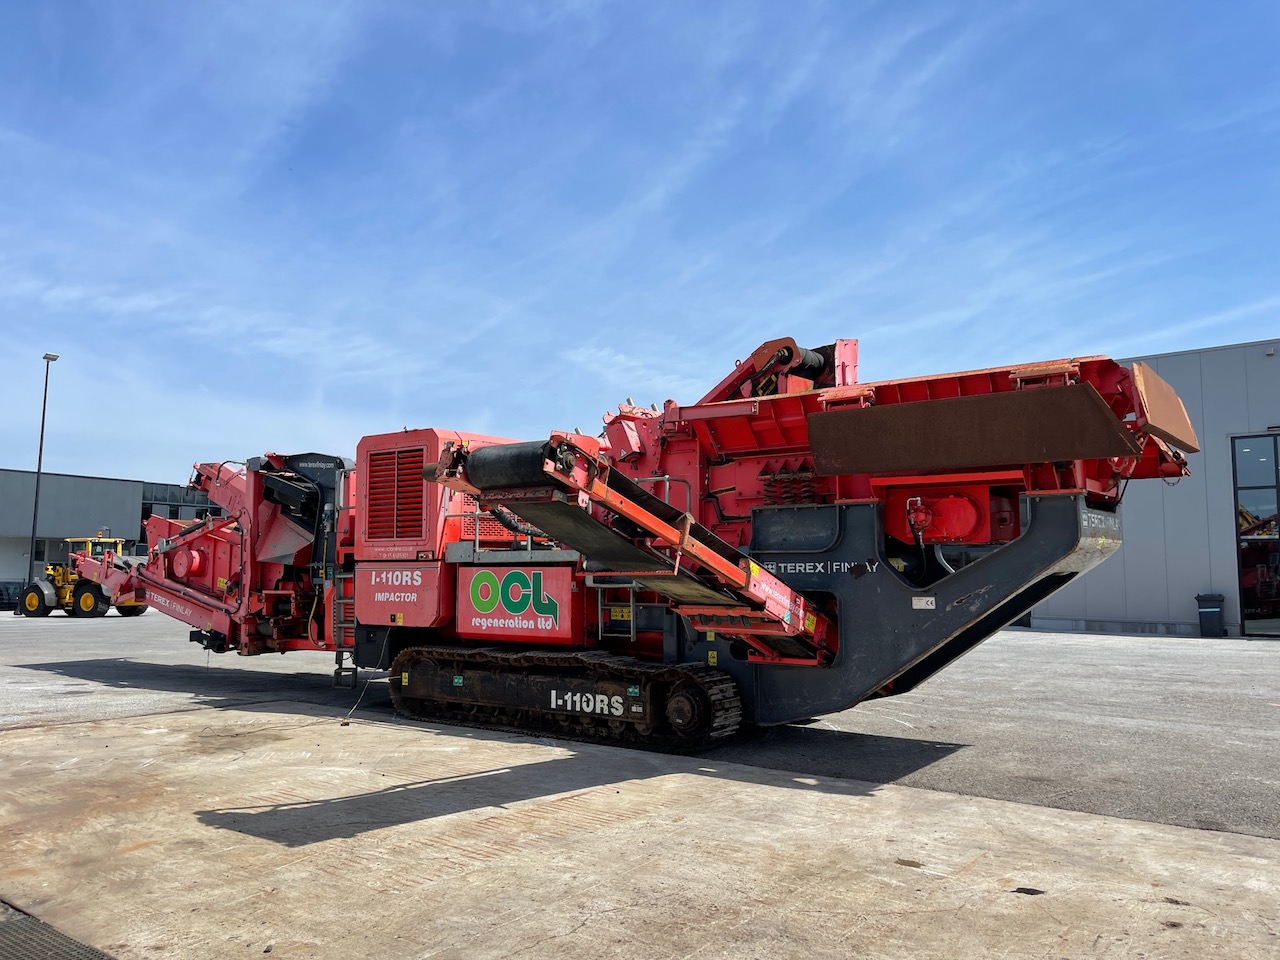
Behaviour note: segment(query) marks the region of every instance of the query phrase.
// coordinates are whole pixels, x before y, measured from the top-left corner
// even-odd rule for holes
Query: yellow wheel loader
[[[91,618],[105,616],[112,604],[99,584],[79,576],[77,569],[78,556],[83,555],[102,561],[110,560],[120,565],[125,540],[100,534],[95,537],[67,538],[70,559],[67,563],[51,562],[46,565],[42,578],[37,578],[24,589],[19,604],[20,611],[27,617],[45,617],[54,609],[60,609],[72,616]],[[130,594],[117,600],[115,607],[121,616],[138,616],[146,612],[148,607],[144,600]]]

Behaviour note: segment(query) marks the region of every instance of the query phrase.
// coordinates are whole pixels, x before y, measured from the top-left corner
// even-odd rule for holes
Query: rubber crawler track
[[[392,703],[399,714],[411,720],[442,723],[674,753],[689,753],[735,734],[742,720],[742,706],[736,683],[727,674],[701,663],[657,664],[596,650],[579,652],[438,646],[417,646],[402,650],[391,666],[389,680]],[[633,724],[539,710],[534,707],[500,707],[443,702],[404,697],[401,690],[401,675],[415,663],[432,660],[438,667],[485,668],[500,671],[550,670],[570,678],[654,683],[668,691],[688,682],[699,687],[711,709],[710,722],[694,733],[678,733],[666,725],[661,702],[656,705],[657,721],[646,731]]]

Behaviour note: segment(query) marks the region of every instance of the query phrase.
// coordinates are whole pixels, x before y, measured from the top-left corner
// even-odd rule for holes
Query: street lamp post
[[[35,488],[32,525],[29,547],[29,562],[28,577],[24,588],[35,580],[35,541],[36,541],[44,440],[50,364],[60,358],[57,354],[47,353],[42,357],[46,363],[37,467],[35,477]]]

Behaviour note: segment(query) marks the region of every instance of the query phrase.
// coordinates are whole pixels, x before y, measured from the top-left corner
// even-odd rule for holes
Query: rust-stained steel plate
[[[808,418],[810,441],[819,475],[862,473],[927,472],[1075,460],[1134,456],[1142,450],[1138,441],[1108,407],[1091,383],[815,413]]]
[[[1188,453],[1199,453],[1198,439],[1182,401],[1173,388],[1144,363],[1138,361],[1133,364],[1134,382],[1147,417],[1145,431]]]

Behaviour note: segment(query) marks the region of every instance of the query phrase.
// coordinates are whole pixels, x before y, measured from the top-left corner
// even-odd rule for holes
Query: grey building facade
[[[100,531],[125,539],[127,551],[141,541],[140,553],[145,551],[144,521],[154,513],[176,519],[191,519],[217,509],[211,507],[205,495],[179,485],[45,472],[41,474],[39,519],[36,530],[35,567],[38,575],[47,561],[65,561],[68,553],[64,538],[94,536]],[[0,592],[9,597],[27,577],[35,486],[35,471],[0,469]]]
[[[1181,395],[1200,442],[1202,452],[1188,456],[1191,476],[1171,485],[1150,481],[1133,484],[1123,499],[1124,544],[1120,553],[1039,605],[1032,613],[1031,625],[1047,629],[1199,635],[1197,595],[1222,594],[1226,630],[1233,636],[1280,637],[1280,541],[1277,537],[1277,496],[1280,480],[1276,464],[1280,434],[1280,339],[1143,357]]]

